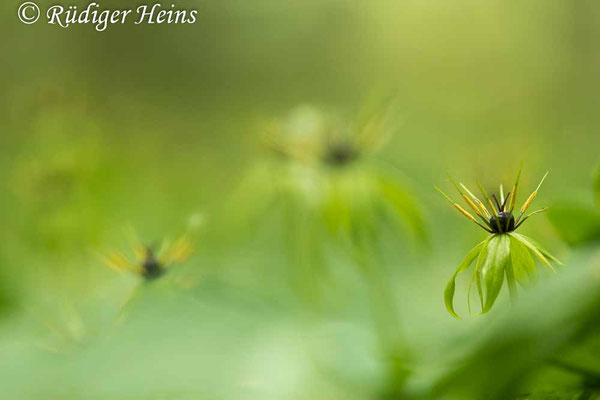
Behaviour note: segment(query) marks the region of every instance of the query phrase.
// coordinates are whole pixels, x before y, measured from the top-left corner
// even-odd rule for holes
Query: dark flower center
[[[325,163],[331,166],[342,166],[347,164],[355,160],[359,157],[359,153],[352,145],[345,143],[336,143],[338,144],[333,144],[328,147],[325,153],[323,160]]]
[[[151,280],[155,279],[159,277],[164,273],[164,269],[160,262],[159,262],[151,251],[148,252],[146,259],[142,264],[143,274],[144,278]]]
[[[515,227],[515,219],[511,212],[500,211],[497,217],[492,215],[489,222],[494,233],[504,233],[514,231]]]

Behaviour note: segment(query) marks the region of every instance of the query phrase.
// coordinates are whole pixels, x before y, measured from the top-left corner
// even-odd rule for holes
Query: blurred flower
[[[183,235],[172,241],[164,240],[157,251],[154,246],[143,246],[135,239],[132,245],[132,249],[133,257],[131,258],[120,252],[114,251],[109,253],[103,257],[104,262],[110,267],[120,271],[126,270],[131,271],[141,276],[147,280],[153,280],[163,275],[170,266],[183,262],[188,258],[192,251],[192,246],[191,241],[187,235]]]
[[[401,336],[395,291],[385,272],[386,263],[382,254],[382,240],[386,231],[404,232],[406,238],[422,242],[426,239],[423,215],[418,202],[412,195],[398,170],[380,160],[377,153],[387,143],[397,127],[394,110],[390,106],[350,119],[344,119],[334,112],[322,111],[310,106],[301,106],[292,111],[286,119],[268,121],[263,127],[263,142],[269,153],[268,160],[250,173],[243,192],[246,197],[235,204],[254,204],[261,212],[261,217],[283,210],[283,242],[289,255],[290,267],[286,269],[292,287],[300,297],[310,304],[322,304],[323,294],[336,293],[332,288],[340,289],[342,279],[332,279],[332,274],[338,273],[333,262],[327,257],[331,252],[342,251],[339,255],[349,257],[345,262],[356,266],[370,301],[371,313],[382,351],[399,371],[404,369],[409,352]]]
[[[304,105],[294,109],[287,119],[272,121],[266,126],[264,140],[268,148],[285,158],[309,164],[321,164],[332,167],[342,167],[351,164],[364,156],[371,155],[387,143],[392,132],[390,111],[376,113],[353,123],[345,122],[333,113],[326,114],[313,107]]]
[[[269,150],[285,163],[275,166],[282,171],[282,189],[289,192],[318,214],[330,232],[342,235],[347,238],[354,235],[375,234],[386,224],[402,225],[411,233],[420,239],[425,239],[425,230],[421,211],[417,202],[406,188],[400,174],[391,167],[383,164],[376,157],[377,152],[387,143],[395,128],[391,107],[349,123],[331,113],[324,113],[312,107],[302,106],[292,111],[291,115],[286,119],[269,123],[265,130],[264,142]]]
[[[542,179],[535,191],[530,195],[519,211],[516,219],[514,213],[521,170],[520,169],[511,193],[505,195],[501,184],[499,201],[495,194],[490,197],[481,184],[478,184],[488,207],[461,183],[457,184],[450,176],[450,179],[467,205],[477,217],[455,202],[440,189],[436,188],[460,213],[490,234],[487,238],[470,251],[447,284],[444,295],[447,311],[456,318],[460,318],[454,310],[453,301],[455,290],[455,280],[458,274],[468,269],[473,262],[477,260],[467,295],[469,312],[471,311],[470,302],[470,292],[474,282],[477,286],[483,314],[491,309],[501,291],[505,275],[512,299],[516,296],[516,283],[525,284],[536,278],[537,272],[531,253],[550,271],[555,271],[550,263],[559,261],[532,239],[515,232],[530,216],[548,210],[544,208],[525,215],[536,196],[548,173]]]

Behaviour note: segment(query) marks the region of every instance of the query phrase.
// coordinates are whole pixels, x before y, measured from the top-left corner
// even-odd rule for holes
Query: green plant
[[[192,244],[188,235],[183,235],[172,241],[166,240],[162,242],[158,251],[152,246],[142,246],[136,238],[132,244],[133,259],[118,251],[111,251],[103,258],[106,265],[118,271],[130,271],[136,273],[148,281],[156,279],[163,275],[170,266],[184,261],[188,258],[192,251]]]
[[[520,169],[513,188],[505,197],[502,185],[500,187],[500,201],[495,194],[490,197],[481,184],[479,186],[490,210],[462,183],[457,184],[450,178],[460,195],[475,214],[477,218],[447,195],[440,189],[436,188],[459,212],[490,234],[490,235],[471,250],[452,276],[445,289],[444,297],[447,310],[453,317],[460,318],[454,310],[453,302],[457,275],[466,270],[475,262],[475,266],[467,295],[469,312],[471,312],[470,295],[473,284],[476,284],[483,314],[487,313],[493,306],[506,279],[512,299],[516,294],[516,283],[524,285],[536,279],[537,271],[532,254],[550,271],[554,270],[551,262],[559,261],[532,239],[515,232],[530,216],[548,210],[544,208],[525,215],[536,196],[547,174],[542,179],[535,191],[528,197],[515,218],[514,212],[521,171]]]

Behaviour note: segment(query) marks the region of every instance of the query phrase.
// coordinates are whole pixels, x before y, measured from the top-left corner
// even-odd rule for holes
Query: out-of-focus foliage
[[[597,202],[596,206],[587,203],[582,201],[565,200],[553,206],[549,216],[550,220],[564,240],[571,245],[575,246],[598,242],[600,238],[600,167],[594,172],[593,179],[594,196]]]
[[[586,204],[566,204],[562,203],[554,205],[549,215],[550,221],[555,225],[560,235],[571,245],[580,245],[600,240],[600,212],[593,207]]]

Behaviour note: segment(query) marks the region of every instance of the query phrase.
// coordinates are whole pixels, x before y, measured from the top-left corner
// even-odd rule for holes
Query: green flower
[[[280,225],[275,228],[283,232],[280,241],[289,261],[288,268],[278,268],[289,280],[290,287],[309,304],[318,304],[334,297],[348,282],[338,278],[341,271],[330,255],[339,254],[345,264],[355,267],[364,279],[382,348],[401,359],[406,358],[400,333],[396,298],[392,285],[386,274],[386,261],[383,255],[383,243],[391,238],[396,246],[399,233],[407,241],[423,244],[427,241],[425,225],[420,203],[413,195],[399,170],[381,159],[379,152],[397,130],[396,111],[391,107],[378,107],[373,112],[367,111],[356,116],[342,117],[336,112],[324,111],[308,106],[303,106],[293,110],[287,118],[270,120],[262,126],[263,142],[268,150],[268,156],[249,174],[234,203],[248,209],[238,221],[248,221],[245,226],[253,226],[256,220],[276,217]]]
[[[285,229],[295,235],[290,237],[294,286],[302,290],[302,294],[313,303],[323,293],[326,297],[339,282],[332,278],[336,272],[328,258],[328,253],[342,251],[350,265],[356,266],[366,284],[378,339],[383,352],[389,356],[398,370],[404,370],[411,355],[402,336],[394,289],[386,273],[385,259],[382,253],[382,243],[392,234],[397,245],[396,234],[403,233],[403,238],[421,244],[427,241],[424,220],[419,202],[406,187],[406,180],[398,170],[382,160],[378,154],[397,130],[396,112],[388,105],[373,112],[346,118],[334,112],[322,112],[311,107],[297,108],[288,118],[272,122],[265,130],[265,140],[277,162],[274,167],[280,183],[276,189],[289,204],[289,220]]]
[[[347,238],[358,235],[374,235],[386,225],[401,226],[419,240],[425,240],[425,228],[419,203],[405,186],[405,180],[398,171],[380,160],[377,153],[389,140],[395,129],[395,122],[390,108],[354,118],[343,118],[332,112],[322,112],[312,107],[304,106],[293,111],[288,119],[273,121],[265,127],[264,141],[280,163],[273,165],[279,179],[279,192],[285,192],[312,212],[324,225],[328,233]]]
[[[185,234],[172,241],[166,240],[162,242],[158,251],[155,250],[154,246],[144,246],[139,243],[136,236],[134,236],[132,247],[133,257],[129,257],[121,252],[115,251],[109,252],[106,256],[102,256],[104,263],[109,267],[118,271],[130,271],[140,276],[149,281],[156,279],[162,276],[170,266],[183,262],[188,259],[192,251],[193,246],[189,236]]]
[[[542,179],[535,191],[529,196],[515,217],[516,198],[521,171],[520,169],[512,191],[504,196],[502,184],[500,188],[501,203],[495,195],[489,196],[481,184],[478,184],[488,207],[462,184],[456,184],[452,178],[450,179],[469,208],[475,213],[476,217],[436,187],[439,192],[461,213],[490,234],[487,238],[470,251],[451,278],[446,287],[444,294],[446,308],[451,315],[460,319],[454,310],[453,301],[455,290],[455,281],[458,274],[466,270],[474,263],[475,267],[467,295],[469,312],[471,312],[470,293],[475,283],[481,304],[482,314],[487,313],[493,306],[503,286],[505,277],[508,284],[511,299],[516,296],[516,283],[524,285],[536,279],[537,271],[533,255],[550,271],[554,271],[551,262],[559,263],[557,259],[550,254],[532,239],[515,232],[530,216],[548,210],[544,208],[524,215],[534,200],[548,173]]]

